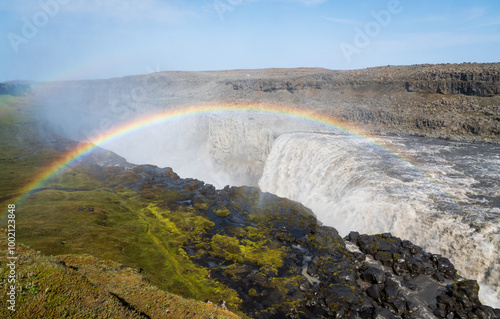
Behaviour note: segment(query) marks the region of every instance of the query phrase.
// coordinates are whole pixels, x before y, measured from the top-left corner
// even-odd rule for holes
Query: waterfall
[[[364,233],[377,233],[390,232],[394,235],[409,240],[431,252],[441,254],[451,259],[462,276],[478,280],[481,285],[480,296],[485,303],[496,307],[500,306],[500,261],[499,216],[498,208],[489,209],[496,217],[485,218],[478,215],[471,219],[471,214],[476,208],[465,203],[465,194],[471,193],[460,176],[452,178],[450,173],[445,179],[431,178],[440,172],[446,176],[446,160],[437,168],[435,164],[421,167],[413,165],[365,140],[351,136],[308,133],[291,133],[281,135],[276,139],[266,162],[259,185],[262,190],[298,201],[312,209],[320,221],[327,225],[337,228],[340,234],[345,235],[352,230]]]

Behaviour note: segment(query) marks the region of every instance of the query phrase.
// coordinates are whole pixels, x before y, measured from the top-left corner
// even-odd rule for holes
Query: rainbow
[[[327,115],[294,107],[280,105],[244,104],[225,104],[219,105],[201,105],[186,107],[169,109],[161,112],[146,116],[119,126],[92,138],[87,143],[82,143],[55,161],[49,166],[42,169],[41,173],[34,177],[32,182],[27,185],[20,191],[21,195],[17,201],[17,205],[26,200],[34,191],[41,188],[57,175],[61,173],[67,168],[87,155],[98,147],[103,147],[107,143],[138,131],[145,128],[159,124],[207,114],[224,114],[239,113],[247,111],[252,111],[259,114],[270,115],[281,115],[293,119],[311,121],[334,128],[344,133],[355,136],[368,141],[372,145],[386,152],[390,153],[413,166],[410,159],[392,150],[380,140],[363,131],[359,128]]]

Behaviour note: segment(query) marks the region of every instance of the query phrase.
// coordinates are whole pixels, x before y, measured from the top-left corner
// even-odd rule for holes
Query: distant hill
[[[35,82],[21,81],[9,81],[11,82],[6,82],[0,83],[0,95],[6,95],[19,96],[24,95],[30,92],[31,92],[31,88],[34,83]]]
[[[389,66],[347,71],[338,71],[316,68],[240,70],[196,72],[162,72],[102,80],[69,81],[38,84],[32,92],[37,93],[37,101],[53,105],[62,103],[75,109],[110,109],[110,101],[126,106],[127,112],[133,114],[157,111],[165,108],[204,103],[272,103],[310,109],[345,120],[369,126],[376,131],[392,133],[414,134],[463,140],[480,140],[499,141],[500,131],[500,63],[470,64],[472,63],[435,65]],[[22,91],[22,85],[13,89],[16,93]]]

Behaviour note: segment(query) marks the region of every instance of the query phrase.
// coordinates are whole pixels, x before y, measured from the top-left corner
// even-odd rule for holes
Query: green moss
[[[479,284],[474,280],[463,279],[465,280],[458,280],[454,282],[452,286],[447,289],[453,293],[451,294],[460,295],[467,298],[472,300],[472,299],[476,298],[477,299],[479,291]]]
[[[269,277],[273,277],[278,275],[278,269],[270,265],[267,264],[263,266],[259,269],[260,272]]]
[[[254,297],[258,296],[258,295],[257,291],[253,288],[250,288],[248,292],[249,296]]]
[[[270,266],[276,269],[281,267],[283,264],[283,259],[287,250],[286,246],[279,247],[278,242],[272,242],[268,240],[264,240],[256,242],[246,239],[239,240],[236,238],[217,234],[210,239],[210,254],[215,257],[223,258],[228,261],[254,264],[260,266]]]
[[[213,236],[210,243],[211,254],[214,256],[237,262],[243,261],[243,256],[241,256],[241,251],[239,241],[237,238],[225,236],[217,234],[217,235]]]
[[[245,227],[246,237],[253,241],[258,241],[262,240],[267,232],[266,231],[266,230],[261,228],[259,229],[256,228],[251,226]]]
[[[208,204],[206,203],[196,203],[192,206],[196,209],[201,210],[208,210],[209,208]]]
[[[223,209],[216,209],[213,211],[215,215],[216,215],[223,218],[229,216],[231,212],[230,211],[230,210],[226,208],[221,208]]]

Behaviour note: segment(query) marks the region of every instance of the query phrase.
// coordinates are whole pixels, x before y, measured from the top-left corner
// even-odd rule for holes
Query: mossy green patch
[[[209,205],[206,203],[196,203],[192,206],[196,209],[199,210],[205,210],[205,211],[209,209]]]
[[[220,217],[224,217],[222,218],[229,216],[231,212],[230,211],[229,209],[225,208],[219,208],[221,209],[216,209],[213,211],[215,215],[219,216]]]
[[[277,269],[283,265],[283,258],[286,253],[287,249],[284,245],[280,247],[278,243],[268,240],[263,240],[255,242],[247,239],[238,240],[238,238],[217,234],[210,239],[210,254],[215,257],[223,258],[228,261],[243,263],[249,263],[261,266],[270,266]]]

